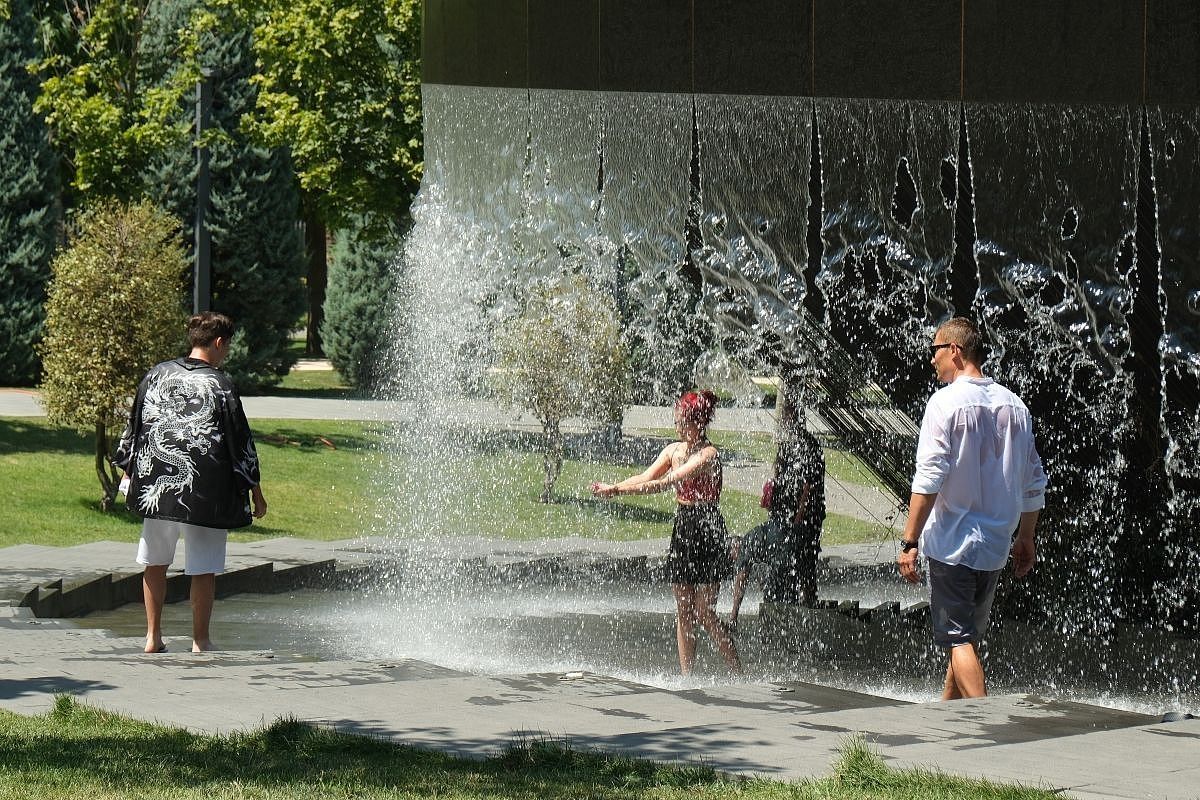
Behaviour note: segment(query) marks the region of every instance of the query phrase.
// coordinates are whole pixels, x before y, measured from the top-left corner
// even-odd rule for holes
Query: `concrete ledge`
[[[590,552],[571,551],[554,553],[526,552],[475,554],[443,562],[438,568],[479,585],[525,583],[564,587],[587,583],[621,581],[639,585],[665,582],[665,555],[618,555]],[[290,553],[288,561],[258,560],[257,553],[231,556],[231,569],[217,576],[216,593],[220,599],[239,594],[270,594],[304,589],[359,590],[393,579],[409,569],[407,552],[372,552],[368,558],[355,558],[353,553],[342,551],[337,554],[345,558],[320,558],[318,552]],[[18,603],[40,619],[77,617],[143,601],[142,573],[112,573],[90,576],[71,585],[58,578],[38,585],[24,594]],[[820,601],[814,609],[865,623],[907,626],[928,624],[927,603],[904,606],[892,599],[869,607],[853,599]],[[183,573],[168,573],[166,603],[185,601],[190,593],[190,578]],[[780,605],[771,612],[778,617],[789,617],[801,607]],[[837,578],[838,569],[830,569],[823,559],[822,572],[827,578]],[[306,557],[316,557],[314,561],[299,561]]]
[[[277,565],[273,562],[265,562],[230,570],[217,576],[216,593],[219,598],[245,593],[275,593],[304,588],[349,588],[362,583],[363,579],[377,570],[355,566],[340,570],[337,560],[329,559],[310,563]],[[110,610],[131,602],[142,602],[142,572],[127,574],[107,573],[70,587],[64,587],[62,578],[36,586],[23,596],[18,605],[29,609],[36,618],[78,617],[97,611]],[[168,574],[166,602],[173,603],[187,599],[190,591],[190,578],[182,573]]]

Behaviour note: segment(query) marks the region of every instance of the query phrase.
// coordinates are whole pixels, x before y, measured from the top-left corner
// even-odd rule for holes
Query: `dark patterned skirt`
[[[718,505],[697,505],[689,506],[680,504],[677,508],[665,572],[667,580],[674,584],[707,584],[719,582],[729,566],[727,529]]]

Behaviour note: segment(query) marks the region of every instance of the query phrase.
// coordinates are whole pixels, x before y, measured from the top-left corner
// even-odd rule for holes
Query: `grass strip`
[[[333,370],[293,370],[278,383],[263,393],[275,396],[306,398],[362,399],[363,393],[344,382],[339,373]]]
[[[362,422],[293,420],[253,421],[252,426],[256,436],[269,508],[268,517],[245,532],[235,534],[232,541],[286,535],[317,539],[342,539],[359,535],[368,521],[365,513],[384,488],[372,478],[372,468],[378,464],[382,426]],[[0,417],[0,547],[24,543],[64,546],[99,540],[137,541],[141,520],[123,509],[105,514],[99,510],[99,487],[90,453],[91,439],[68,429],[50,425],[44,418]]]
[[[255,420],[251,421],[258,445],[269,512],[264,520],[232,536],[231,541],[249,541],[270,535],[326,540],[349,539],[365,533],[424,537],[465,535],[525,539],[573,536],[627,540],[669,537],[674,501],[669,495],[630,497],[615,502],[594,500],[588,487],[593,480],[613,481],[641,470],[631,460],[580,451],[569,453],[550,504],[539,503],[543,464],[533,436],[516,433],[449,433],[461,446],[392,451],[394,441],[414,441],[415,432],[381,423],[335,420]],[[141,520],[124,510],[102,514],[88,437],[49,424],[44,418],[0,417],[0,548],[23,543],[64,546],[102,540],[136,542]],[[879,526],[831,513],[827,518],[822,542],[829,544],[885,540],[893,534]],[[764,519],[755,494],[726,488],[721,504],[731,533],[742,533]],[[641,448],[657,450],[658,442],[643,442]]]
[[[0,711],[0,800],[35,797],[45,800],[116,800],[127,798],[154,800],[314,800],[318,798],[442,798],[446,800],[634,800],[703,800],[722,797],[743,800],[855,800],[903,798],[978,798],[982,800],[1050,800],[1054,793],[949,777],[937,773],[892,770],[860,740],[849,740],[829,777],[811,781],[787,782],[729,777],[704,766],[665,765],[631,758],[574,750],[550,741],[516,742],[496,758],[473,760],[315,728],[292,720],[281,720],[257,732],[212,736],[131,720],[60,696],[51,712],[34,718]]]

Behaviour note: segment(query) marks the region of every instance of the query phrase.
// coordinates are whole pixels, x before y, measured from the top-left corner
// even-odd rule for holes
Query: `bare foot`
[[[211,640],[207,640],[196,641],[194,639],[192,647],[192,652],[195,653],[208,652],[218,650]]]
[[[160,639],[156,640],[151,638],[147,638],[144,648],[144,653],[150,654],[166,652],[167,649],[165,643]]]

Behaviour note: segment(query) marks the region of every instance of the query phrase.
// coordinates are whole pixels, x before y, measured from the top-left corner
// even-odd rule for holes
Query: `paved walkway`
[[[317,724],[469,756],[495,753],[518,737],[552,737],[574,745],[669,761],[702,761],[720,770],[788,780],[826,775],[848,735],[862,735],[893,767],[932,767],[947,773],[1044,786],[1081,798],[1187,798],[1200,796],[1200,719],[1165,722],[1129,712],[1015,694],[949,703],[912,703],[803,683],[741,683],[670,690],[588,673],[478,675],[417,661],[301,660],[262,650],[195,655],[183,652],[188,640],[168,635],[169,654],[142,655],[140,640],[77,627],[68,621],[32,618],[27,609],[0,606],[0,708],[36,715],[51,709],[55,693],[72,693],[84,702],[139,718],[212,733],[257,728],[285,714]],[[105,542],[62,549],[25,545],[0,551],[0,572],[7,589],[123,564],[127,570],[130,544]],[[272,561],[279,565],[335,559],[351,566],[378,557],[369,542],[317,542],[283,539],[231,546],[231,568],[246,569]],[[582,546],[548,541],[520,546],[547,553]],[[606,544],[625,555],[637,555],[651,544]],[[491,545],[476,541],[472,546],[484,553]]]

